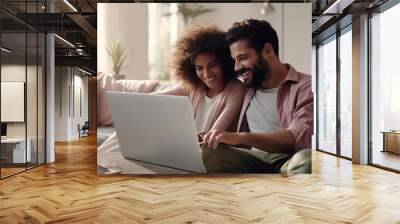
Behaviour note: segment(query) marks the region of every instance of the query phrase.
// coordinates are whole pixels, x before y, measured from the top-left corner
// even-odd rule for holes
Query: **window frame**
[[[336,102],[336,152],[334,153],[319,148],[320,143],[319,142],[319,126],[320,118],[319,120],[320,112],[319,108],[320,107],[316,106],[316,150],[318,151],[351,161],[352,158],[342,155],[341,150],[341,129],[340,106],[341,101],[340,92],[341,71],[340,62],[340,37],[348,32],[352,32],[352,21],[341,28],[337,28],[336,32],[329,36],[324,39],[320,40],[316,45],[316,101],[319,106],[319,94],[321,90],[319,88],[320,77],[319,70],[319,52],[318,50],[321,44],[325,44],[331,41],[336,41]],[[348,21],[348,17],[342,20]],[[341,23],[340,19],[337,23]]]
[[[368,26],[367,36],[368,44],[367,42],[368,47],[367,62],[368,66],[367,70],[368,90],[368,109],[367,113],[368,119],[368,151],[368,155],[367,159],[368,165],[385,170],[397,173],[400,173],[400,170],[399,170],[382,165],[374,163],[373,160],[373,141],[372,118],[373,115],[372,110],[372,95],[373,91],[372,84],[372,41],[373,41],[372,34],[372,20],[375,14],[381,14],[399,4],[400,4],[400,0],[389,0],[384,3],[378,7],[368,11],[368,22],[367,20]]]

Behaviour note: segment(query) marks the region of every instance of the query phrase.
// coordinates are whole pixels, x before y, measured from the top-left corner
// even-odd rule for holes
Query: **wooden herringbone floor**
[[[263,175],[193,176],[189,177],[169,176],[160,177],[96,176],[96,146],[94,136],[77,142],[57,145],[57,163],[40,167],[7,179],[0,181],[0,223],[172,223],[374,223],[400,223],[400,175],[367,166],[352,165],[351,162],[318,152],[313,153],[313,174],[296,176],[285,178],[278,175]]]

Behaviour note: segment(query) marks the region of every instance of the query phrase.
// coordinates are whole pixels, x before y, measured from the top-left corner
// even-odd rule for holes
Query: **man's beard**
[[[265,79],[271,73],[270,68],[270,67],[267,61],[262,59],[261,57],[258,57],[257,61],[253,66],[252,68],[242,68],[242,69],[238,71],[239,75],[240,75],[248,71],[252,71],[252,76],[250,82],[248,83],[244,83],[249,87],[258,89],[262,87],[262,83]]]

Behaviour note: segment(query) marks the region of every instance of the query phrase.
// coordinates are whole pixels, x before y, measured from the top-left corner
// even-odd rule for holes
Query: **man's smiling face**
[[[231,56],[235,62],[235,70],[238,74],[243,80],[245,85],[252,88],[257,88],[261,86],[261,82],[270,74],[270,68],[268,62],[262,58],[261,53],[259,53],[253,48],[248,47],[248,40],[242,39],[235,42],[230,45]]]

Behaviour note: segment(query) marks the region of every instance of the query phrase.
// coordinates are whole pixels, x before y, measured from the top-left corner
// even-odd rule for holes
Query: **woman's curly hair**
[[[225,81],[226,80],[230,80],[236,78],[234,67],[234,62],[230,55],[229,45],[225,39],[227,34],[215,26],[204,26],[196,25],[188,28],[181,36],[174,45],[174,49],[170,58],[169,64],[169,68],[174,78],[188,85],[196,88],[205,85],[198,77],[195,70],[194,61],[195,57],[201,53],[208,53],[214,55],[217,59],[222,68]]]

